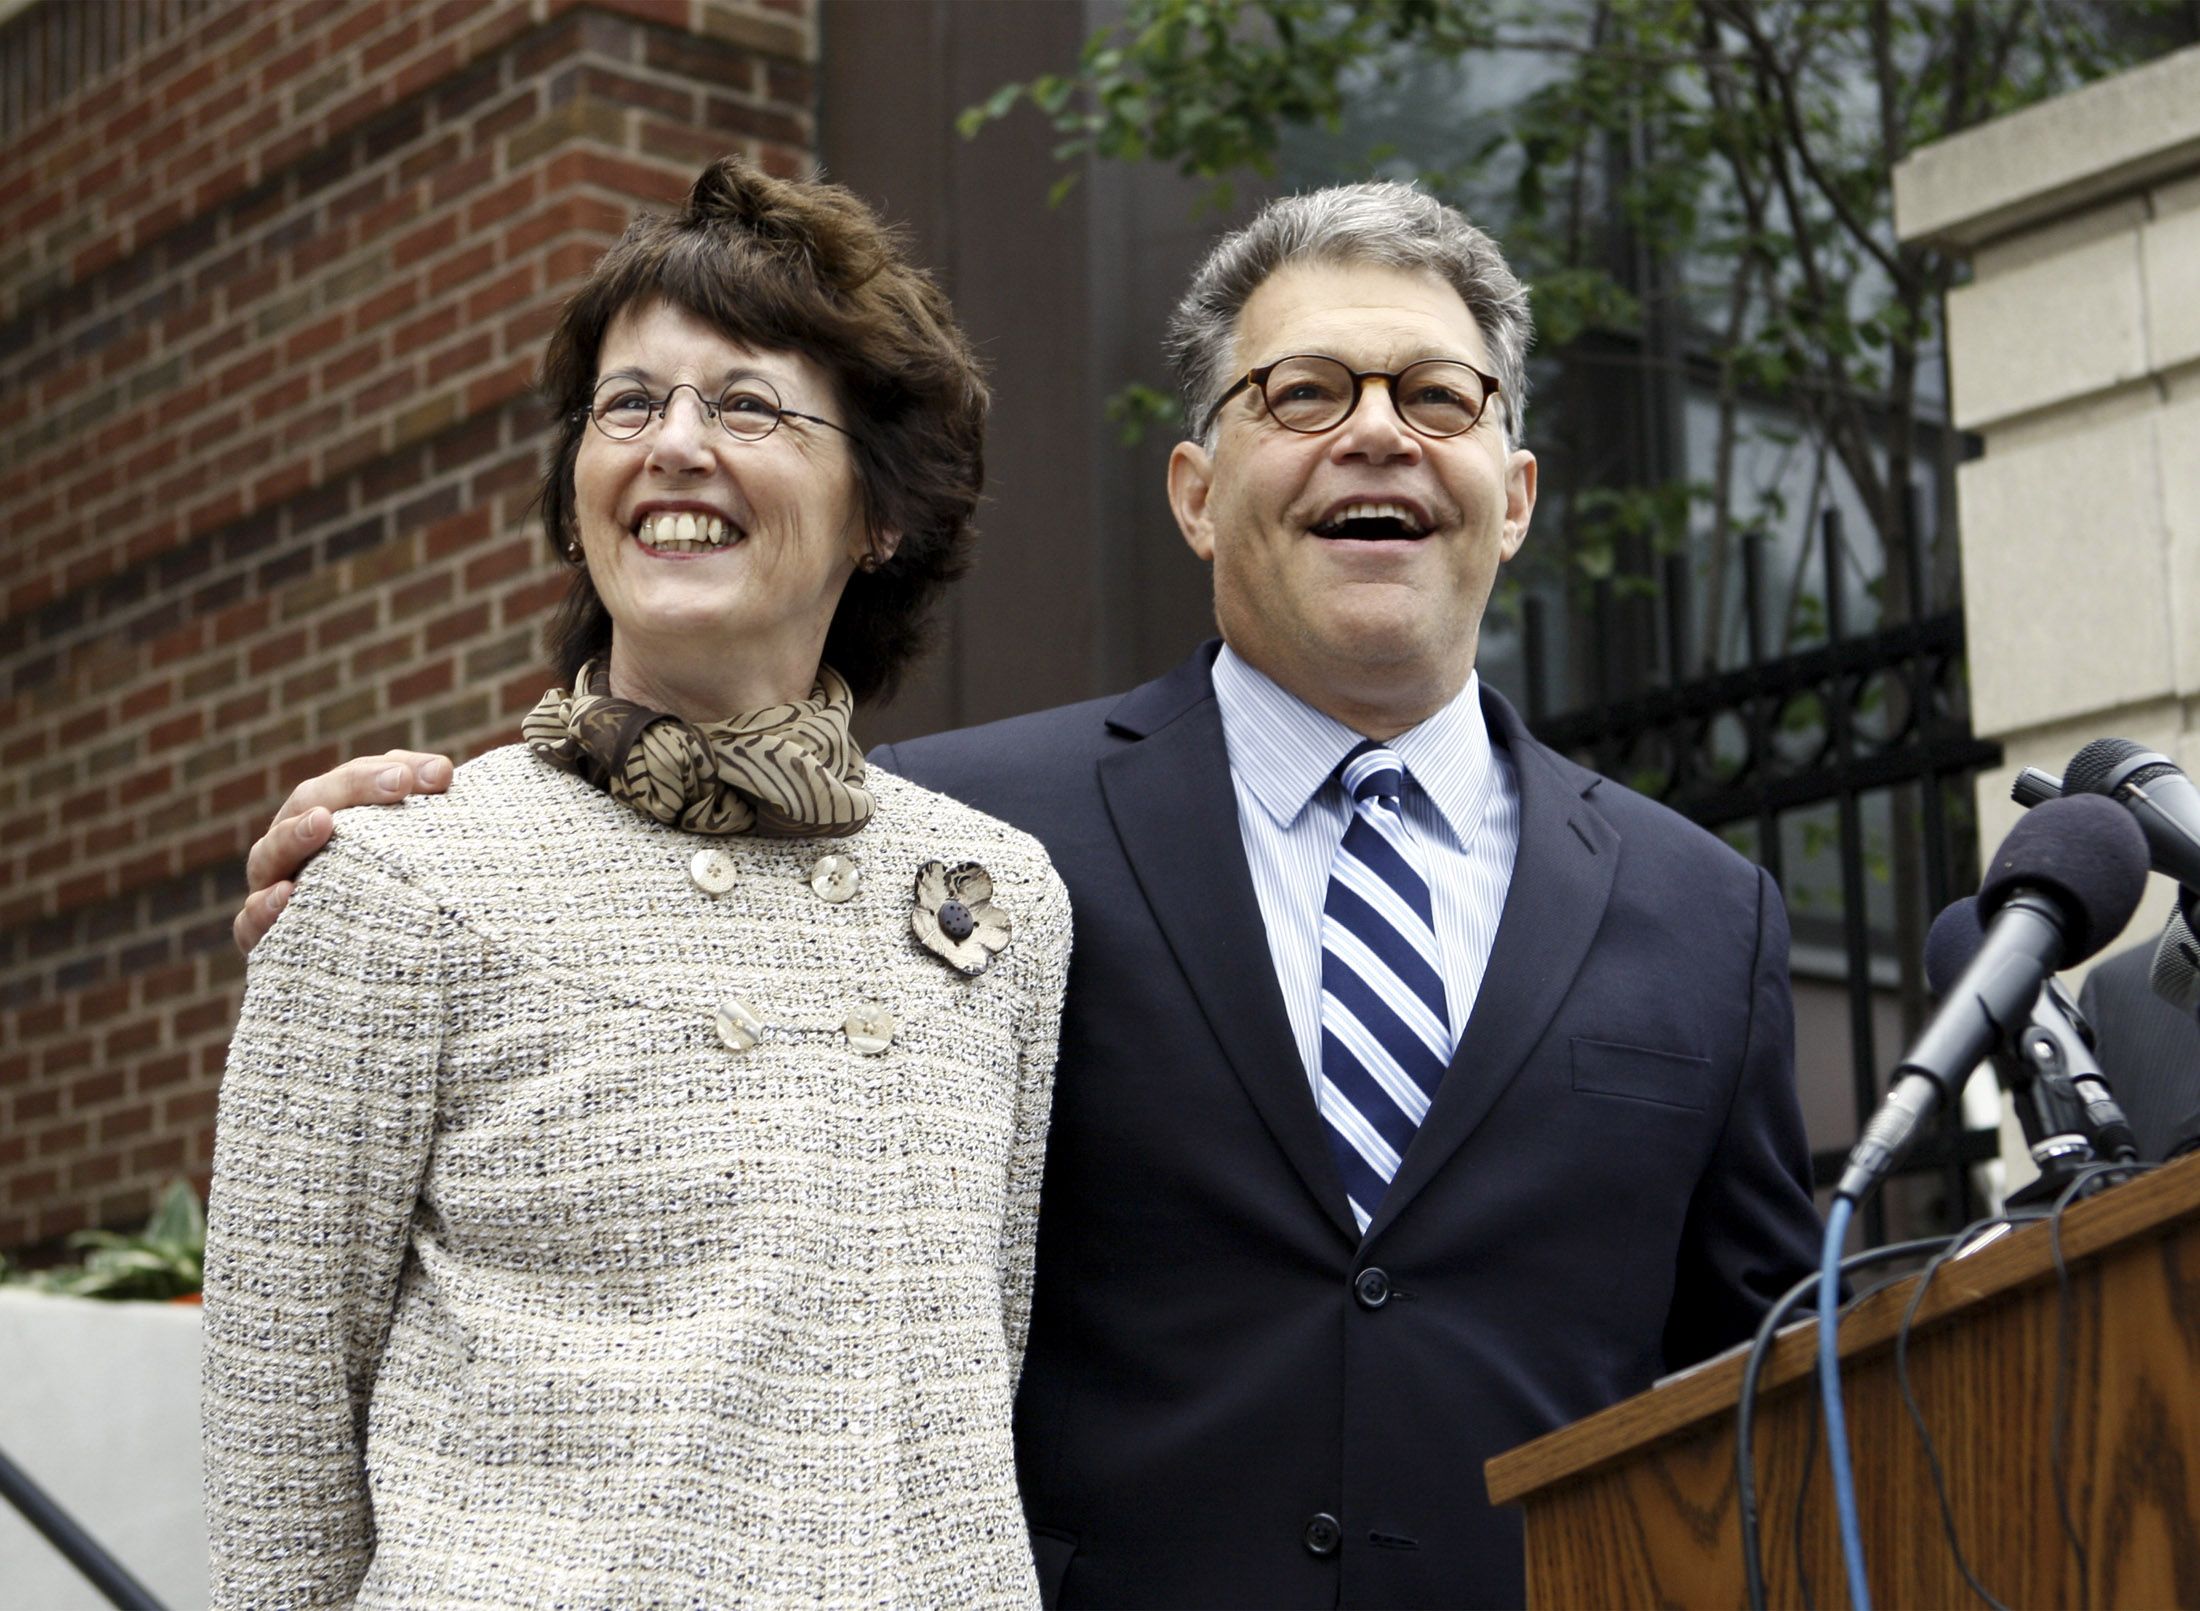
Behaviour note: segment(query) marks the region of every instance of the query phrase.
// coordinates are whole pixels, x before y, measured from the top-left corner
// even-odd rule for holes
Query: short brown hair
[[[555,442],[538,498],[547,536],[561,559],[577,533],[573,475],[604,333],[621,311],[661,301],[686,311],[746,347],[800,353],[830,373],[847,416],[862,512],[873,530],[899,530],[900,545],[878,569],[851,575],[828,630],[823,655],[861,698],[888,695],[919,647],[926,617],[940,588],[968,567],[972,517],[983,486],[983,432],[989,397],[977,359],[937,284],[902,256],[900,236],[849,190],[826,182],[776,180],[740,157],[728,156],[703,169],[678,213],[639,215],[568,302],[546,348],[540,386],[555,415]],[[570,683],[582,664],[609,651],[612,622],[583,566],[548,631],[557,672]]]

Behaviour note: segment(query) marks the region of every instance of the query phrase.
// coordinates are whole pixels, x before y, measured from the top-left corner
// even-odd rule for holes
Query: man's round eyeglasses
[[[602,435],[616,441],[632,440],[665,415],[673,396],[683,389],[694,392],[706,418],[717,422],[731,435],[743,441],[757,441],[769,436],[787,418],[827,427],[852,437],[853,433],[829,420],[784,407],[775,389],[763,377],[749,376],[728,383],[714,401],[690,383],[679,383],[658,397],[630,378],[610,377],[599,384],[588,407],[580,411]]]
[[[1340,360],[1320,355],[1292,355],[1250,370],[1221,393],[1197,431],[1203,440],[1225,404],[1247,386],[1257,389],[1269,414],[1279,425],[1296,432],[1316,435],[1338,426],[1353,413],[1370,379],[1383,379],[1400,418],[1417,433],[1434,439],[1455,436],[1473,428],[1500,389],[1498,380],[1461,361],[1440,359],[1423,360],[1396,372],[1352,370]]]

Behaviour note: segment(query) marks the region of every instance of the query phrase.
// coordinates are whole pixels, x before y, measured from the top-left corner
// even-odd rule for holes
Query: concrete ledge
[[[2172,691],[2182,699],[2200,698],[2200,456],[2191,447],[2200,440],[2200,395],[2164,406],[2156,420],[2162,467],[2161,494],[2170,568],[2169,628],[2175,655],[2176,678]]]
[[[2162,372],[2200,358],[2200,208],[2190,208],[2152,219],[2140,234],[2142,273],[2145,286],[2149,368]]]
[[[1893,174],[1896,234],[1904,240],[1967,249],[2059,214],[2200,166],[2200,46],[2195,46],[1924,148],[1898,166]]]
[[[2149,372],[2139,234],[2131,228],[1992,276],[1985,274],[1948,294],[1947,312],[1950,349],[1963,359],[1951,369],[1954,422],[1966,430],[2140,379]]]
[[[209,1591],[199,1452],[200,1309],[188,1306],[103,1302],[0,1288],[0,1448],[173,1611],[206,1607]],[[0,1605],[40,1611],[101,1611],[107,1604],[59,1553],[9,1507],[0,1503]]]
[[[1958,468],[1962,563],[1974,727],[1981,735],[1999,737],[2161,697],[2173,687],[2175,659],[2171,639],[2170,566],[2161,499],[2160,440],[2152,414],[2133,414],[2016,451],[1994,451]]]

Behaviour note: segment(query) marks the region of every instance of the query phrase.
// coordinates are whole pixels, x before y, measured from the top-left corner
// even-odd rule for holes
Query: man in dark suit
[[[1772,1298],[1814,1263],[1818,1233],[1795,1094],[1785,915],[1772,881],[1706,832],[1541,746],[1473,671],[1479,623],[1499,566],[1519,551],[1535,504],[1535,459],[1517,444],[1529,329],[1524,293],[1487,236],[1406,186],[1351,186],[1282,201],[1218,245],[1178,310],[1170,341],[1196,434],[1174,451],[1168,492],[1188,543],[1212,565],[1221,641],[1131,694],[884,748],[873,759],[1038,834],[1071,888],[1077,934],[1041,1217],[1038,1288],[1016,1419],[1021,1477],[1045,1594],[1061,1606],[1510,1605],[1524,1597],[1519,1519],[1487,1503],[1482,1462],[1745,1337]],[[253,858],[256,885],[287,872],[319,824],[282,820]],[[372,798],[360,770],[285,810]]]
[[[2095,1033],[2097,1058],[2128,1120],[2142,1161],[2160,1162],[2189,1141],[2200,1140],[2200,1023],[2189,1013],[2156,995],[2149,983],[2156,947],[2151,943],[2120,952],[2088,971],[2079,995],[2079,1008]]]

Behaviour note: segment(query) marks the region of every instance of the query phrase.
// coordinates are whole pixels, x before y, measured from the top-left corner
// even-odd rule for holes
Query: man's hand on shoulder
[[[331,838],[333,811],[352,806],[396,802],[411,794],[443,792],[452,780],[452,762],[439,754],[394,750],[375,756],[355,758],[299,785],[279,809],[266,832],[254,844],[247,859],[248,898],[233,921],[233,935],[240,952],[248,954],[271,927],[292,893],[294,876]]]

